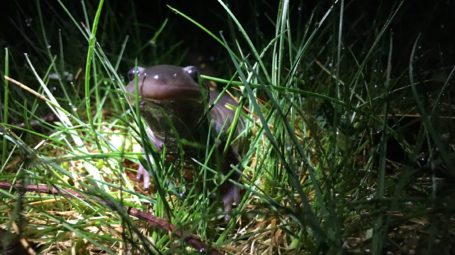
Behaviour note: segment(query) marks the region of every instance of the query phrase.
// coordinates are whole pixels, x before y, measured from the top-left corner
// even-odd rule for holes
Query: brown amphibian
[[[195,66],[182,67],[170,65],[158,65],[146,68],[134,67],[128,73],[129,82],[126,89],[129,94],[129,99],[139,99],[140,113],[150,126],[147,132],[152,143],[158,150],[162,150],[165,145],[166,152],[172,154],[179,150],[183,149],[186,157],[193,157],[204,162],[201,158],[204,153],[204,146],[216,145],[215,154],[210,161],[210,167],[230,176],[221,186],[220,193],[226,214],[228,219],[233,205],[240,202],[240,188],[229,180],[239,181],[240,173],[233,169],[233,165],[240,168],[241,153],[239,147],[242,139],[235,139],[244,128],[243,118],[239,118],[234,127],[235,111],[238,103],[226,93],[221,95],[216,89],[210,89],[206,84],[199,84],[199,75],[198,70]],[[145,189],[150,185],[149,172],[140,164],[137,174],[138,180],[142,178]],[[226,146],[228,134],[233,127],[233,142]]]

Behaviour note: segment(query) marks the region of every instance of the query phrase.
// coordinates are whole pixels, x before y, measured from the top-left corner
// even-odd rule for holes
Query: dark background
[[[167,17],[170,23],[167,27],[177,40],[182,41],[184,47],[207,56],[217,56],[225,54],[219,45],[205,33],[186,20],[172,12],[166,5],[175,7],[205,26],[218,36],[222,30],[224,35],[239,32],[227,22],[227,14],[217,1],[105,1],[104,11],[115,14],[117,25],[140,26],[139,34],[131,40],[147,41]],[[418,35],[421,33],[420,46],[426,58],[421,68],[425,69],[444,68],[454,64],[455,44],[453,37],[455,30],[455,2],[448,0],[426,1],[404,1],[402,6],[391,26],[394,39],[394,66],[404,68],[408,65],[411,48]],[[2,48],[8,47],[13,54],[38,51],[39,46],[33,44],[40,32],[30,30],[33,26],[27,27],[27,23],[37,23],[37,2],[40,4],[50,39],[65,22],[69,23],[69,20],[57,1],[51,0],[40,1],[2,1],[0,17],[0,44]],[[377,33],[389,15],[398,5],[399,1],[345,1],[344,26],[344,44],[355,50],[361,48],[365,36],[371,33]],[[255,42],[268,42],[273,36],[275,29],[273,25],[278,5],[269,1],[253,1],[228,1],[230,7]],[[291,19],[297,33],[313,11],[321,17],[329,7],[331,1],[291,1]],[[80,1],[63,1],[73,15],[84,21]],[[92,12],[90,18],[93,18],[98,1],[86,1]],[[81,40],[81,52],[85,55],[86,42]],[[131,29],[125,28],[123,33],[133,33]]]

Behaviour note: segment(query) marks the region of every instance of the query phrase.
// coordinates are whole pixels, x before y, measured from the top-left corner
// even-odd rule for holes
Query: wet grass
[[[344,23],[350,6],[342,0],[327,6],[320,4],[310,13],[292,12],[297,7],[282,0],[270,20],[275,31],[268,37],[258,31],[251,31],[239,19],[230,7],[220,2],[230,28],[229,33],[217,33],[182,11],[170,6],[176,15],[208,34],[224,51],[226,70],[221,76],[201,75],[205,79],[215,81],[220,88],[228,88],[239,100],[238,116],[244,119],[246,128],[242,135],[248,141],[242,162],[238,167],[243,169],[241,182],[237,183],[246,192],[227,223],[220,205],[214,197],[224,176],[211,167],[208,160],[181,164],[166,159],[166,155],[155,150],[146,135],[146,127],[134,105],[128,105],[125,94],[126,67],[143,64],[166,63],[184,65],[187,50],[174,34],[172,21],[164,20],[159,27],[148,28],[153,32],[150,41],[140,33],[141,24],[134,12],[121,25],[114,13],[106,10],[109,2],[95,6],[85,2],[71,8],[59,1],[51,20],[43,16],[41,3],[37,1],[35,22],[23,34],[33,52],[24,56],[6,47],[2,63],[1,177],[2,182],[40,184],[78,192],[81,196],[74,197],[0,190],[0,225],[4,230],[18,228],[23,235],[41,245],[41,252],[57,253],[72,250],[78,253],[98,252],[116,254],[120,251],[138,253],[195,253],[184,241],[128,215],[126,206],[142,210],[164,219],[222,251],[233,254],[260,253],[310,254],[359,253],[451,253],[454,236],[453,195],[453,117],[450,89],[455,68],[449,65],[429,70],[415,68],[433,56],[420,47],[421,38],[416,35],[406,68],[394,66],[393,56],[399,50],[390,26],[402,14],[403,2],[399,2],[378,14],[362,41],[348,44],[353,25]],[[140,159],[152,170],[152,188],[145,190],[135,180],[135,170]],[[41,121],[49,112],[56,116],[56,121]],[[210,157],[216,147],[207,146],[206,157]],[[143,158],[139,143],[151,157]]]

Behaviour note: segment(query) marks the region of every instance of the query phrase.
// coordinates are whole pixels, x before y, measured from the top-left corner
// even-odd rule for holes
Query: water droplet
[[[66,81],[72,81],[74,78],[73,74],[65,71],[64,74]]]
[[[32,18],[27,18],[26,20],[25,18],[25,23],[27,27],[31,27],[33,20]]]
[[[159,75],[157,74],[156,73],[153,77],[153,79],[158,80],[159,79]]]
[[[47,47],[49,50],[52,46],[51,45],[47,45]]]

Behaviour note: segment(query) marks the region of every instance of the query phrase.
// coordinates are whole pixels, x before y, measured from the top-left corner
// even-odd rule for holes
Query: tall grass
[[[224,213],[214,197],[225,177],[214,169],[208,160],[214,153],[216,145],[206,146],[206,159],[184,164],[167,160],[164,152],[157,152],[150,143],[136,105],[128,105],[125,93],[124,67],[144,64],[146,56],[153,59],[153,64],[166,63],[182,65],[186,50],[172,32],[172,22],[165,19],[148,42],[140,34],[133,7],[129,22],[119,23],[114,13],[107,11],[110,3],[101,1],[96,5],[81,0],[78,12],[59,0],[54,19],[48,21],[41,12],[41,2],[36,1],[37,23],[33,23],[33,54],[25,55],[26,67],[10,64],[18,53],[5,48],[3,69],[1,181],[44,184],[61,189],[77,191],[82,197],[61,196],[0,190],[0,227],[10,229],[16,223],[25,235],[41,245],[41,252],[57,253],[71,250],[76,253],[100,252],[112,254],[131,251],[135,253],[195,253],[185,243],[130,216],[123,206],[137,208],[167,220],[179,228],[196,235],[217,249],[232,254],[260,253],[317,254],[411,252],[420,249],[427,253],[452,250],[439,243],[453,239],[453,206],[449,205],[451,191],[441,195],[437,170],[453,177],[453,152],[435,121],[439,121],[437,105],[445,100],[444,92],[453,79],[453,67],[433,101],[427,102],[414,70],[419,40],[415,42],[407,71],[395,70],[392,59],[396,48],[390,26],[401,10],[403,2],[399,2],[390,9],[385,19],[376,18],[373,29],[360,44],[348,45],[349,27],[344,21],[350,4],[342,0],[326,5],[319,3],[308,17],[302,12],[293,12],[295,4],[285,0],[279,2],[275,18],[269,18],[275,29],[269,39],[247,29],[227,3],[218,1],[226,15],[230,34],[217,33],[175,7],[167,7],[206,33],[223,48],[229,62],[223,77],[201,76],[233,92],[240,100],[235,119],[244,118],[246,128],[242,134],[248,141],[241,165],[243,172],[239,185],[245,192],[242,201],[234,210],[228,223],[223,220]],[[151,170],[153,187],[146,191],[133,179],[139,160]],[[412,123],[421,123],[411,140],[403,120],[408,116],[418,116]],[[417,166],[414,158],[424,150],[428,153],[423,166]],[[391,159],[391,151],[398,146],[405,156],[398,160]],[[41,117],[50,111],[57,117],[55,122],[42,122]],[[192,169],[192,182],[186,178],[188,169]],[[49,32],[50,28],[61,28],[57,34]],[[148,156],[143,157],[139,143]],[[451,118],[451,110],[444,110]],[[236,140],[231,133],[228,140]]]

